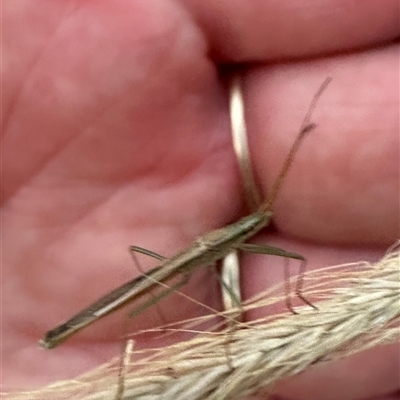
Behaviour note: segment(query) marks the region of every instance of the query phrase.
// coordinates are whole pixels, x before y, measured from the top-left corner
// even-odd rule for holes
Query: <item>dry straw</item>
[[[7,399],[51,400],[60,399],[114,399],[117,393],[118,373],[125,385],[121,399],[162,399],[185,400],[238,399],[261,390],[266,391],[281,378],[296,374],[316,364],[344,357],[377,346],[400,341],[400,253],[398,245],[379,262],[373,265],[364,262],[326,268],[308,273],[305,279],[307,297],[312,299],[318,307],[318,311],[303,307],[298,309],[299,315],[284,314],[272,316],[248,323],[239,323],[233,328],[197,333],[192,339],[163,348],[144,351],[128,350],[121,369],[121,357],[74,380],[60,382],[34,392],[5,395]],[[276,288],[258,296],[245,304],[242,308],[247,311],[260,307],[266,307],[283,300]],[[207,317],[185,322],[184,327],[194,333],[196,324],[204,323]],[[174,330],[171,326],[159,331],[163,335]]]

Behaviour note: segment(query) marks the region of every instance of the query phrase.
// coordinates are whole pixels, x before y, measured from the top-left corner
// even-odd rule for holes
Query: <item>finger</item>
[[[310,369],[305,373],[282,381],[275,387],[276,393],[286,398],[301,400],[332,400],[340,398],[344,400],[373,399],[396,392],[400,388],[398,376],[399,370],[398,345],[389,345],[391,346],[380,347],[334,362],[330,362]]]
[[[211,3],[200,0],[182,0],[199,23],[208,38],[212,54],[218,59],[231,62],[263,61],[272,59],[300,57],[359,48],[388,42],[399,36],[398,12],[399,8],[397,0],[386,0],[378,2],[371,0],[360,2],[344,2],[340,0],[332,0],[321,2],[315,2],[311,0],[277,2],[261,0],[242,1],[218,0]]]
[[[385,49],[309,62],[256,68],[248,73],[246,83],[246,110],[251,152],[259,180],[266,193],[276,177],[284,155],[292,142],[314,93],[328,75],[333,77],[331,84],[320,100],[312,118],[317,127],[306,139],[287,178],[275,204],[275,222],[281,230],[291,235],[318,242],[344,244],[390,245],[399,235],[399,149],[398,145],[399,109],[397,88],[398,76],[398,46]]]

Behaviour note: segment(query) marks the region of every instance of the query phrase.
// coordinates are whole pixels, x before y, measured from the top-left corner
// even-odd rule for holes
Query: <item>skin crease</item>
[[[244,1],[182,2],[107,0],[85,1],[5,0],[3,4],[3,40],[2,263],[2,337],[3,391],[34,388],[59,379],[71,378],[119,353],[123,315],[111,317],[50,352],[40,349],[37,342],[44,332],[137,272],[126,249],[131,243],[169,256],[208,231],[237,219],[246,210],[230,138],[226,91],[219,72],[220,63],[243,66],[246,113],[253,165],[263,194],[271,186],[314,93],[328,75],[334,78],[311,119],[319,125],[304,143],[274,207],[275,229],[258,235],[255,242],[267,242],[307,256],[309,269],[358,260],[376,261],[399,236],[399,116],[398,1],[327,1],[317,4],[310,1]],[[399,347],[386,346],[334,363],[327,363],[278,384],[274,393],[282,399],[394,399],[399,393]],[[282,260],[250,256],[241,262],[243,291],[245,299],[282,280]],[[205,270],[197,272],[183,292],[212,307],[220,309],[218,287],[212,274]],[[169,321],[176,321],[208,311],[175,295],[161,302],[162,315]],[[131,331],[160,325],[160,313],[152,308],[129,323]],[[154,336],[140,338],[137,347],[150,347]],[[144,257],[142,264],[145,270],[156,264]]]

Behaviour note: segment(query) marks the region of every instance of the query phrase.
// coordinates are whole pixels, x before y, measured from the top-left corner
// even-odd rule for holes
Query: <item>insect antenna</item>
[[[292,164],[294,157],[307,133],[314,129],[317,125],[311,122],[310,122],[312,114],[316,106],[318,101],[322,94],[325,90],[330,82],[331,82],[332,78],[328,77],[322,84],[314,96],[307,113],[303,120],[300,130],[285,160],[281,170],[277,178],[274,183],[270,194],[265,202],[260,206],[259,211],[264,212],[271,210],[273,204],[280,190],[284,180]]]

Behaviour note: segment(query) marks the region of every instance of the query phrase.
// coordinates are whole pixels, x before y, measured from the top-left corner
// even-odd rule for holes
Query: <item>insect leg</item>
[[[182,281],[164,290],[158,294],[156,295],[152,295],[152,297],[130,312],[129,316],[134,317],[138,315],[148,308],[157,303],[163,298],[176,291],[187,283],[189,279],[190,274],[184,274],[183,277]]]
[[[129,251],[131,255],[136,266],[141,273],[145,274],[145,273],[142,269],[138,260],[135,253],[140,253],[151,257],[161,261],[165,260],[166,258],[154,252],[144,248],[137,246],[132,245],[130,246],[129,247]]]
[[[122,400],[125,389],[125,378],[127,371],[128,367],[130,363],[131,356],[135,342],[131,339],[127,339],[124,345],[123,354],[120,360],[118,375],[117,391],[114,400]]]
[[[289,258],[300,260],[300,269],[298,278],[296,283],[295,294],[306,304],[310,306],[315,309],[318,308],[303,296],[302,291],[304,279],[304,275],[307,263],[306,259],[301,255],[297,253],[289,252],[285,250],[275,247],[263,245],[251,244],[243,243],[238,248],[243,251],[253,253],[274,255],[286,258],[285,259],[284,269],[285,281],[286,303],[288,309],[294,314],[298,314],[294,309],[291,301],[288,265],[288,260]]]

